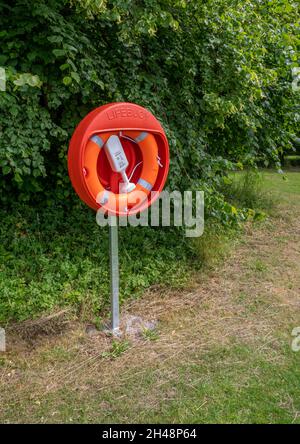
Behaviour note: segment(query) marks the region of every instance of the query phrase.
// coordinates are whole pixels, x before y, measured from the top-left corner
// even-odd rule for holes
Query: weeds
[[[94,213],[81,205],[68,212],[63,206],[39,208],[32,208],[25,205],[16,206],[11,213],[0,209],[0,323],[32,319],[61,307],[74,307],[80,319],[89,320],[104,314],[109,305],[109,272],[108,229],[97,226]],[[200,238],[186,239],[179,228],[120,227],[120,294],[121,302],[129,298],[136,298],[152,285],[164,285],[174,288],[183,288],[189,283],[197,270],[205,264],[209,266],[214,265],[227,256],[237,232],[211,221],[206,221],[204,233]],[[229,201],[238,207],[260,209],[271,209],[275,200],[263,189],[260,174],[253,172],[233,175],[224,191]]]
[[[62,208],[30,208],[25,205],[17,207],[10,213],[0,209],[0,323],[4,324],[9,321],[21,321],[38,317],[43,314],[51,313],[59,307],[74,307],[79,317],[85,321],[104,313],[109,303],[109,264],[108,227],[100,228],[96,223],[94,213],[85,208],[79,207],[68,213]],[[119,229],[120,239],[120,295],[121,301],[139,296],[147,288],[155,284],[167,285],[176,288],[185,286],[189,279],[194,266],[195,255],[191,254],[191,243],[175,228],[123,227]]]
[[[153,341],[155,341],[159,339],[159,335],[157,331],[157,330],[148,329],[144,329],[142,333],[142,337],[146,340]]]
[[[258,258],[256,259],[251,261],[251,262],[249,265],[250,269],[255,272],[265,273],[268,269],[267,265],[260,259]]]
[[[254,170],[247,170],[246,172],[240,173],[236,173],[230,177],[228,182],[224,188],[223,192],[228,201],[233,205],[237,207],[265,211],[269,212],[273,209],[276,202],[273,195],[265,189],[262,174]]]
[[[238,233],[237,229],[229,229],[219,224],[211,221],[205,224],[204,232],[202,236],[193,240],[196,253],[199,261],[199,265],[202,267],[204,266],[209,267],[213,266],[221,262],[229,253],[233,243],[233,237],[237,238]]]
[[[112,343],[111,348],[109,351],[102,353],[101,357],[102,356],[104,358],[115,359],[120,356],[129,349],[130,345],[130,342],[125,340],[113,340]]]

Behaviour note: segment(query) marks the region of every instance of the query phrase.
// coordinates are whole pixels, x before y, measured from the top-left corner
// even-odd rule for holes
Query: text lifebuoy
[[[138,105],[130,103],[114,103],[95,109],[80,122],[71,139],[68,155],[68,163],[69,173],[74,189],[82,200],[95,210],[101,209],[117,215],[124,215],[133,214],[142,211],[150,205],[162,190],[167,177],[169,165],[169,151],[167,139],[161,125],[149,111]],[[120,179],[117,173],[113,172],[110,167],[105,155],[105,144],[112,135],[117,135],[128,156],[129,163],[127,171],[134,183],[135,189],[127,193],[120,193],[117,186]]]

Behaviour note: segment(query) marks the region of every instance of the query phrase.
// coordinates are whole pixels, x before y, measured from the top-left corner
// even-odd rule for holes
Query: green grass
[[[276,216],[251,227],[252,233],[239,243],[237,255],[230,265],[230,259],[208,274],[203,282],[203,270],[199,275],[199,288],[180,305],[181,293],[174,297],[175,306],[168,305],[156,331],[144,331],[143,344],[125,340],[112,340],[107,349],[103,349],[104,343],[87,337],[66,334],[64,338],[42,345],[29,355],[13,351],[0,359],[0,366],[3,371],[3,384],[0,388],[3,401],[0,411],[0,422],[160,423],[300,423],[300,393],[299,376],[300,354],[291,351],[292,329],[300,323],[299,312],[295,309],[298,303],[299,271],[298,239],[294,234],[299,227],[300,201],[300,173],[287,172],[284,181],[281,175],[264,170],[262,186],[280,201]],[[164,306],[164,299],[160,296],[153,304]],[[53,381],[58,385],[52,390],[47,390]],[[74,249],[74,254],[78,261],[82,257]],[[182,251],[183,263],[189,264]],[[215,245],[207,241],[206,247]],[[277,238],[285,242],[279,245]],[[42,256],[37,252],[37,261]]]
[[[299,160],[300,162],[300,155],[288,155],[290,156],[285,156],[285,159],[290,160]]]
[[[267,272],[268,268],[266,264],[262,260],[258,258],[259,259],[255,258],[257,259],[252,259],[250,263],[250,267],[251,271],[262,273],[263,273]]]
[[[194,358],[195,362],[191,364],[182,362],[177,362],[177,371],[160,386],[165,374],[155,375],[152,367],[143,372],[143,381],[141,385],[140,376],[133,373],[126,383],[119,389],[118,382],[105,391],[99,391],[97,384],[86,375],[83,393],[79,389],[73,390],[70,386],[45,396],[41,395],[36,401],[32,401],[29,395],[18,404],[18,418],[16,418],[16,406],[7,406],[6,413],[1,421],[11,421],[15,419],[27,422],[100,423],[183,423],[187,424],[210,423],[300,423],[300,419],[297,415],[300,409],[299,356],[290,350],[287,340],[281,344],[279,352],[258,352],[253,348],[242,343],[234,343],[231,347],[218,346],[212,347],[210,351],[202,354],[198,364],[194,355],[189,355],[189,360]],[[119,351],[113,351],[103,357],[117,360],[121,353],[126,353],[126,348]]]
[[[265,171],[263,172],[264,184],[264,188],[268,191],[276,195],[279,202],[281,201],[293,204],[297,197],[300,193],[300,178],[299,169],[295,169],[293,170],[287,171],[282,174],[278,174],[273,172]]]
[[[64,306],[72,307],[82,319],[105,316],[109,302],[109,272],[108,227],[101,228],[95,223],[95,213],[80,204],[71,211],[67,211],[62,205],[35,209],[26,205],[15,205],[10,212],[0,209],[0,324],[34,318]],[[193,276],[203,264],[213,266],[226,257],[232,245],[236,232],[211,222],[206,224],[203,236],[194,240],[185,238],[181,230],[174,228],[120,227],[120,292],[121,300],[139,297],[147,287],[158,284],[181,289],[193,280]],[[295,189],[299,187],[299,181],[291,182],[292,172],[284,182],[282,176],[271,173],[263,174],[267,188],[263,189],[261,176],[251,173],[235,175],[226,190],[227,197],[235,206],[269,210],[273,204],[267,189],[271,192],[280,183],[282,188]]]
[[[231,348],[215,347],[201,357],[201,364],[189,366],[179,363],[177,375],[164,386],[164,394],[175,388],[176,397],[159,403],[155,409],[146,407],[139,412],[133,409],[133,420],[149,423],[187,423],[191,424],[204,423],[289,423],[294,419],[293,414],[289,409],[281,407],[281,403],[288,402],[288,394],[295,400],[300,400],[300,389],[297,379],[299,360],[288,348],[285,353],[286,364],[275,365],[269,361],[267,356],[257,355],[253,349],[242,344],[235,344]],[[125,414],[125,405],[123,412],[119,405],[106,419],[121,421]],[[150,386],[155,384],[155,380],[151,380],[149,375]],[[295,409],[299,409],[300,402],[296,401]],[[87,418],[91,414],[89,405],[88,409]],[[186,380],[187,376],[191,382],[190,386]],[[128,395],[132,389],[132,385],[128,390]],[[230,362],[225,366],[223,362]],[[238,360],[239,364],[233,364]],[[149,385],[145,391],[149,390]]]
[[[239,227],[233,227],[229,228],[210,222],[206,222],[203,235],[197,238],[193,239],[193,246],[196,256],[203,268],[211,268],[222,262],[229,254],[233,246],[234,242],[241,235]]]
[[[259,211],[271,212],[275,205],[275,196],[268,191],[264,185],[265,180],[263,174],[257,171],[249,170],[238,172],[230,175],[228,183],[224,186],[223,192],[229,202],[233,205],[239,208],[250,208]]]

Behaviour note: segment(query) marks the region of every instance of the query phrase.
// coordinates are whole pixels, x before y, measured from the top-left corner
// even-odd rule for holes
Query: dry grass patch
[[[291,417],[297,422],[299,408],[295,403],[294,373],[290,373],[289,367],[296,360],[289,348],[291,327],[300,324],[299,308],[300,268],[300,241],[296,234],[300,229],[300,207],[291,216],[286,209],[282,218],[271,219],[255,229],[247,224],[243,239],[221,266],[201,273],[201,283],[189,291],[173,291],[157,288],[147,292],[142,299],[132,301],[123,307],[123,315],[135,315],[147,320],[159,321],[155,337],[142,336],[136,340],[114,340],[102,333],[88,337],[82,324],[72,321],[68,330],[55,339],[41,341],[33,351],[19,354],[9,351],[0,368],[0,414],[4,420],[47,422],[78,420],[83,422],[167,420],[171,418],[184,422],[193,418],[198,421],[278,421],[278,417],[290,422]],[[288,390],[280,382],[281,373],[291,380]],[[20,416],[11,416],[21,405]],[[289,395],[293,401],[285,401]],[[278,235],[283,240],[278,244]]]

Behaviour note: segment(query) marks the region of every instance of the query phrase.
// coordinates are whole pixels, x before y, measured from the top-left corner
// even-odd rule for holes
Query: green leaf
[[[63,71],[71,67],[70,66],[68,63],[64,63],[66,64],[62,64],[60,67],[60,70]]]
[[[71,84],[72,82],[72,78],[68,76],[67,76],[63,78],[63,83],[67,86]]]
[[[71,72],[71,77],[78,83],[80,83],[80,76],[75,72]]]
[[[14,176],[14,180],[18,183],[22,183],[23,181],[21,176],[19,175],[21,174],[16,173]]]
[[[4,175],[6,175],[10,173],[11,171],[11,170],[10,166],[6,166],[2,167],[3,176]]]
[[[52,53],[57,57],[61,57],[66,55],[66,51],[63,49],[56,49],[52,50]]]

